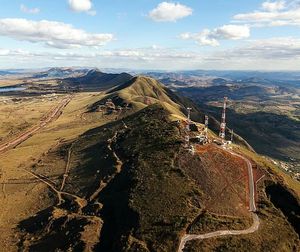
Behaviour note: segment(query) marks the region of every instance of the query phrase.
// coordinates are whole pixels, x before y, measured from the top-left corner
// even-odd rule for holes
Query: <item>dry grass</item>
[[[19,133],[22,132],[36,124],[52,109],[60,103],[64,97],[63,95],[58,95],[54,97],[52,96],[36,98],[32,97],[0,97],[0,121],[2,122],[0,126],[0,141],[7,140]]]
[[[23,83],[23,81],[19,79],[11,78],[2,78],[4,79],[0,79],[0,87],[11,86]]]
[[[132,103],[136,110],[139,110],[146,107],[145,100],[148,99],[149,103],[152,104],[158,103],[164,107],[168,111],[173,115],[180,116],[184,116],[180,110],[180,106],[171,100],[162,85],[157,81],[151,78],[142,77],[137,77],[136,81],[130,86],[122,90],[118,93],[121,98]]]
[[[248,197],[246,165],[242,160],[233,157],[225,151],[223,151],[212,144],[204,146],[198,146],[196,149],[198,155],[194,158],[192,160],[186,152],[182,153],[178,161],[179,167],[185,171],[189,177],[194,178],[196,183],[204,194],[201,203],[206,210],[213,213],[224,215],[244,217],[249,218],[248,205]]]
[[[285,172],[266,158],[260,155],[250,151],[240,146],[235,145],[234,148],[237,151],[245,154],[245,155],[251,159],[261,167],[263,167],[265,171],[267,171],[269,174],[274,176],[276,180],[282,181],[287,187],[292,189],[298,197],[299,199],[300,197],[300,182],[292,178],[289,174],[285,173]]]
[[[48,189],[43,184],[38,184],[21,168],[25,168],[38,161],[39,158],[50,149],[58,144],[62,139],[67,140],[75,138],[79,135],[90,129],[107,123],[111,118],[89,117],[88,120],[84,120],[81,115],[90,103],[103,97],[103,93],[81,93],[76,95],[64,110],[59,119],[53,122],[33,136],[15,148],[6,152],[0,156],[0,203],[3,207],[0,210],[0,230],[5,232],[6,235],[0,237],[0,245],[7,251],[16,251],[17,249],[15,241],[13,228],[20,220],[27,218],[38,211],[51,205],[52,201],[48,196]],[[30,125],[35,124],[48,108],[53,107],[59,102],[59,99],[51,101],[42,101],[40,98],[35,100],[27,101],[9,105],[9,110],[15,110],[18,115],[22,114],[22,107],[25,111],[24,118],[29,121]],[[1,130],[2,134],[7,133],[7,125],[15,125],[15,131],[20,130],[18,122],[18,117],[10,116],[8,122],[6,119],[5,124],[1,124]],[[0,110],[4,111],[0,116],[7,118],[7,113],[8,107],[1,105]]]

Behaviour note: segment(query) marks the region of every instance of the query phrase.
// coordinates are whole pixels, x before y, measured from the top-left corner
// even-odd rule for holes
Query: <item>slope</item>
[[[43,184],[48,187],[48,198],[36,200],[51,202],[50,206],[19,223],[17,234],[20,238],[19,249],[34,251],[55,251],[59,250],[82,251],[176,251],[183,233],[203,233],[220,229],[243,229],[252,225],[247,203],[247,182],[246,165],[214,144],[203,146],[195,144],[196,154],[192,156],[183,145],[185,135],[184,124],[172,121],[173,117],[185,119],[183,112],[185,100],[163,87],[155,80],[143,77],[137,77],[123,85],[107,92],[105,98],[95,102],[96,98],[87,105],[88,117],[101,120],[105,117],[111,121],[100,127],[96,127],[68,141],[62,141],[31,164],[24,164],[23,168],[27,170],[29,178],[35,178],[31,183],[38,185]],[[258,180],[263,173],[267,175],[264,183],[259,185],[259,214],[262,219],[262,229],[252,236],[234,239],[226,237],[219,243],[210,240],[206,247],[212,247],[214,252],[234,241],[237,249],[242,247],[246,248],[255,243],[259,248],[268,243],[269,251],[276,251],[276,246],[282,248],[294,248],[299,244],[299,240],[286,215],[282,214],[279,207],[275,207],[264,193],[268,184],[284,184],[280,176],[269,174],[266,164],[258,163],[256,154],[238,145],[233,147],[236,152],[246,155],[258,167],[254,170]],[[117,117],[97,112],[97,107],[109,98],[118,102],[131,104],[130,112],[124,111]],[[200,251],[201,244],[195,242],[188,244],[187,251]],[[297,204],[298,199],[285,188],[286,193],[295,197]],[[282,201],[275,204],[281,207]]]
[[[72,158],[70,162],[70,170],[62,195],[63,201],[59,202],[58,197],[54,206],[40,212],[35,216],[20,223],[20,229],[25,231],[19,248],[35,251],[53,251],[57,249],[85,249],[92,245],[86,237],[92,236],[94,240],[94,249],[100,251],[133,251],[134,247],[142,251],[168,251],[175,250],[177,245],[174,240],[182,228],[195,217],[195,209],[190,207],[188,203],[199,198],[199,193],[193,182],[185,179],[184,175],[175,167],[174,162],[181,143],[176,127],[168,119],[168,114],[163,108],[154,106],[141,111],[125,119],[87,132],[72,142]],[[40,162],[32,167],[34,174],[42,174],[40,178],[42,184],[43,178],[50,178],[54,187],[59,188],[64,176],[57,176],[64,168],[63,161],[71,144],[64,144],[44,157]],[[58,193],[51,190],[53,197]]]

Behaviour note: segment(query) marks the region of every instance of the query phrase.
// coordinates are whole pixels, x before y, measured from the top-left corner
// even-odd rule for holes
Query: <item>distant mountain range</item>
[[[34,74],[31,78],[61,78],[74,77],[86,74],[89,70],[90,69],[82,69],[64,68],[50,68],[49,70],[42,72]]]
[[[127,69],[122,69],[106,68],[100,71],[108,73],[114,73],[116,74],[124,72],[129,73],[132,75],[137,75],[142,74],[160,79],[168,78],[171,79],[202,78],[211,78],[215,79],[219,78],[224,80],[229,80],[239,82],[261,82],[259,83],[274,81],[280,83],[284,81],[290,82],[292,84],[300,80],[300,71],[289,71],[291,72],[283,71],[272,72],[256,71],[230,71],[208,70],[175,71],[154,71]],[[6,69],[0,70],[0,75],[12,75],[25,74],[32,77],[50,78],[57,77],[57,78],[64,77],[71,77],[68,75],[79,73],[86,73],[90,70],[99,70],[94,68],[82,67],[53,67],[55,68],[35,69]]]
[[[112,87],[123,84],[123,83],[128,81],[133,77],[129,74],[125,73],[116,74],[104,73],[98,70],[92,70],[88,71],[85,75],[78,77],[67,78],[63,80],[63,85],[65,85],[69,87],[76,87],[86,89],[92,89],[105,90]]]
[[[211,71],[197,70],[193,71],[189,71],[167,72],[144,72],[144,74],[160,80],[166,85],[171,84],[191,85],[199,83],[216,84],[230,84],[234,83],[241,84],[245,84],[254,83],[262,85],[278,85],[285,86],[287,85],[299,87],[300,85],[300,72],[269,72],[247,71]]]
[[[14,71],[13,70],[11,71],[0,70],[0,76],[13,75],[18,73]]]

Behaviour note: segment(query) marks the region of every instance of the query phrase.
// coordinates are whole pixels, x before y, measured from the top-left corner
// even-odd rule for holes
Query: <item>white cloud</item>
[[[206,46],[219,46],[219,44],[218,40],[217,40],[211,36],[211,31],[207,29],[206,29],[199,33],[186,33],[180,34],[180,38],[186,40],[195,40],[198,44]]]
[[[167,48],[155,47],[111,50],[95,51],[90,53],[81,51],[53,51],[51,52],[27,51],[20,49],[10,49],[0,48],[0,67],[5,68],[14,68],[18,67],[23,68],[26,62],[26,66],[35,67],[64,66],[94,66],[108,68],[113,67],[117,68],[148,69],[166,69],[170,70],[195,69],[212,69],[261,70],[299,70],[300,62],[300,39],[289,37],[280,37],[258,40],[246,41],[237,48],[212,50],[213,52],[205,52],[182,50],[171,48]]]
[[[40,12],[40,9],[38,8],[33,8],[31,9],[27,7],[23,4],[20,5],[20,10],[25,13],[32,14],[36,14]]]
[[[242,25],[244,26],[236,25],[225,25],[215,29],[213,32],[213,36],[214,36],[219,39],[227,39],[236,40],[240,39],[247,38],[250,36],[250,30],[248,26]]]
[[[227,56],[232,57],[242,57],[250,59],[260,58],[272,60],[275,59],[282,59],[291,60],[295,58],[300,58],[300,39],[291,37],[276,37],[274,38],[262,39],[249,41],[247,45],[240,48],[233,49],[231,53],[227,54]]]
[[[262,6],[263,11],[255,11],[248,13],[237,14],[233,18],[235,22],[245,23],[260,27],[265,26],[300,26],[300,1],[293,1],[285,2],[287,1],[268,2],[264,2]]]
[[[194,34],[190,33],[184,33],[180,35],[180,38],[187,40],[188,39],[194,40],[201,45],[218,46],[219,44],[219,40],[237,40],[247,38],[250,36],[250,30],[248,26],[244,25],[225,25],[220,27],[219,27],[212,30],[206,29],[199,33]]]
[[[284,9],[286,6],[286,2],[282,0],[278,1],[274,1],[274,2],[269,1],[263,2],[262,7],[263,9],[267,11],[272,12],[278,11]]]
[[[39,21],[34,21],[25,19],[11,18],[5,19],[0,19],[0,35],[5,36],[19,40],[32,42],[34,43],[39,42],[43,43],[48,46],[58,48],[71,48],[84,46],[89,47],[95,47],[102,46],[109,42],[113,39],[113,34],[99,34],[89,33],[83,30],[74,28],[72,25],[60,22],[50,21],[45,20]]]
[[[55,59],[68,60],[71,62],[85,60],[90,60],[90,64],[96,60],[109,60],[116,63],[127,60],[137,62],[135,61],[159,63],[160,61],[165,62],[169,62],[173,60],[177,61],[199,59],[200,54],[179,51],[169,48],[154,49],[151,47],[147,48],[126,49],[112,50],[107,50],[99,51],[91,53],[75,52],[34,52],[26,51],[19,49],[14,50],[8,49],[0,48],[0,57],[8,57],[17,56],[24,59],[24,58],[31,59],[29,58],[51,59]]]
[[[91,0],[68,0],[69,5],[71,9],[72,10],[76,12],[86,12],[88,14],[93,16],[96,15],[96,11],[94,10],[92,10],[92,5],[93,7]]]
[[[11,50],[13,49],[8,49],[0,48],[0,56],[10,56],[8,57],[17,56],[33,56],[38,54],[31,53],[28,51],[26,51],[22,49],[17,49]]]
[[[153,20],[157,22],[174,22],[179,19],[192,15],[193,10],[189,7],[186,6],[179,3],[166,2],[162,2],[154,9],[149,12],[148,16]]]

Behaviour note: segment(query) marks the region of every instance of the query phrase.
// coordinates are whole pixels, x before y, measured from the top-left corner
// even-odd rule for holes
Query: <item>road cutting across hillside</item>
[[[181,238],[180,243],[178,250],[178,252],[183,252],[183,250],[185,246],[188,241],[197,240],[201,240],[216,237],[218,237],[230,235],[243,235],[253,233],[258,230],[260,223],[258,215],[254,212],[256,212],[255,197],[255,190],[252,166],[251,162],[248,159],[241,155],[229,150],[224,149],[224,150],[232,155],[240,158],[246,162],[248,170],[249,182],[249,209],[251,212],[253,222],[252,226],[247,229],[241,230],[221,230],[213,232],[211,232],[199,235],[195,234],[186,234]]]
[[[0,154],[5,152],[12,148],[16,147],[17,146],[28,139],[29,138],[42,128],[44,127],[58,117],[62,111],[67,105],[71,100],[73,96],[70,95],[62,100],[58,105],[47,114],[47,116],[36,125],[24,132],[18,135],[14,138],[7,142],[0,144]]]
[[[232,155],[236,156],[242,159],[246,162],[248,170],[249,184],[249,210],[252,212],[256,212],[255,197],[255,187],[253,173],[252,165],[250,161],[246,158],[243,156],[236,153],[232,151],[226,150],[228,152]]]

